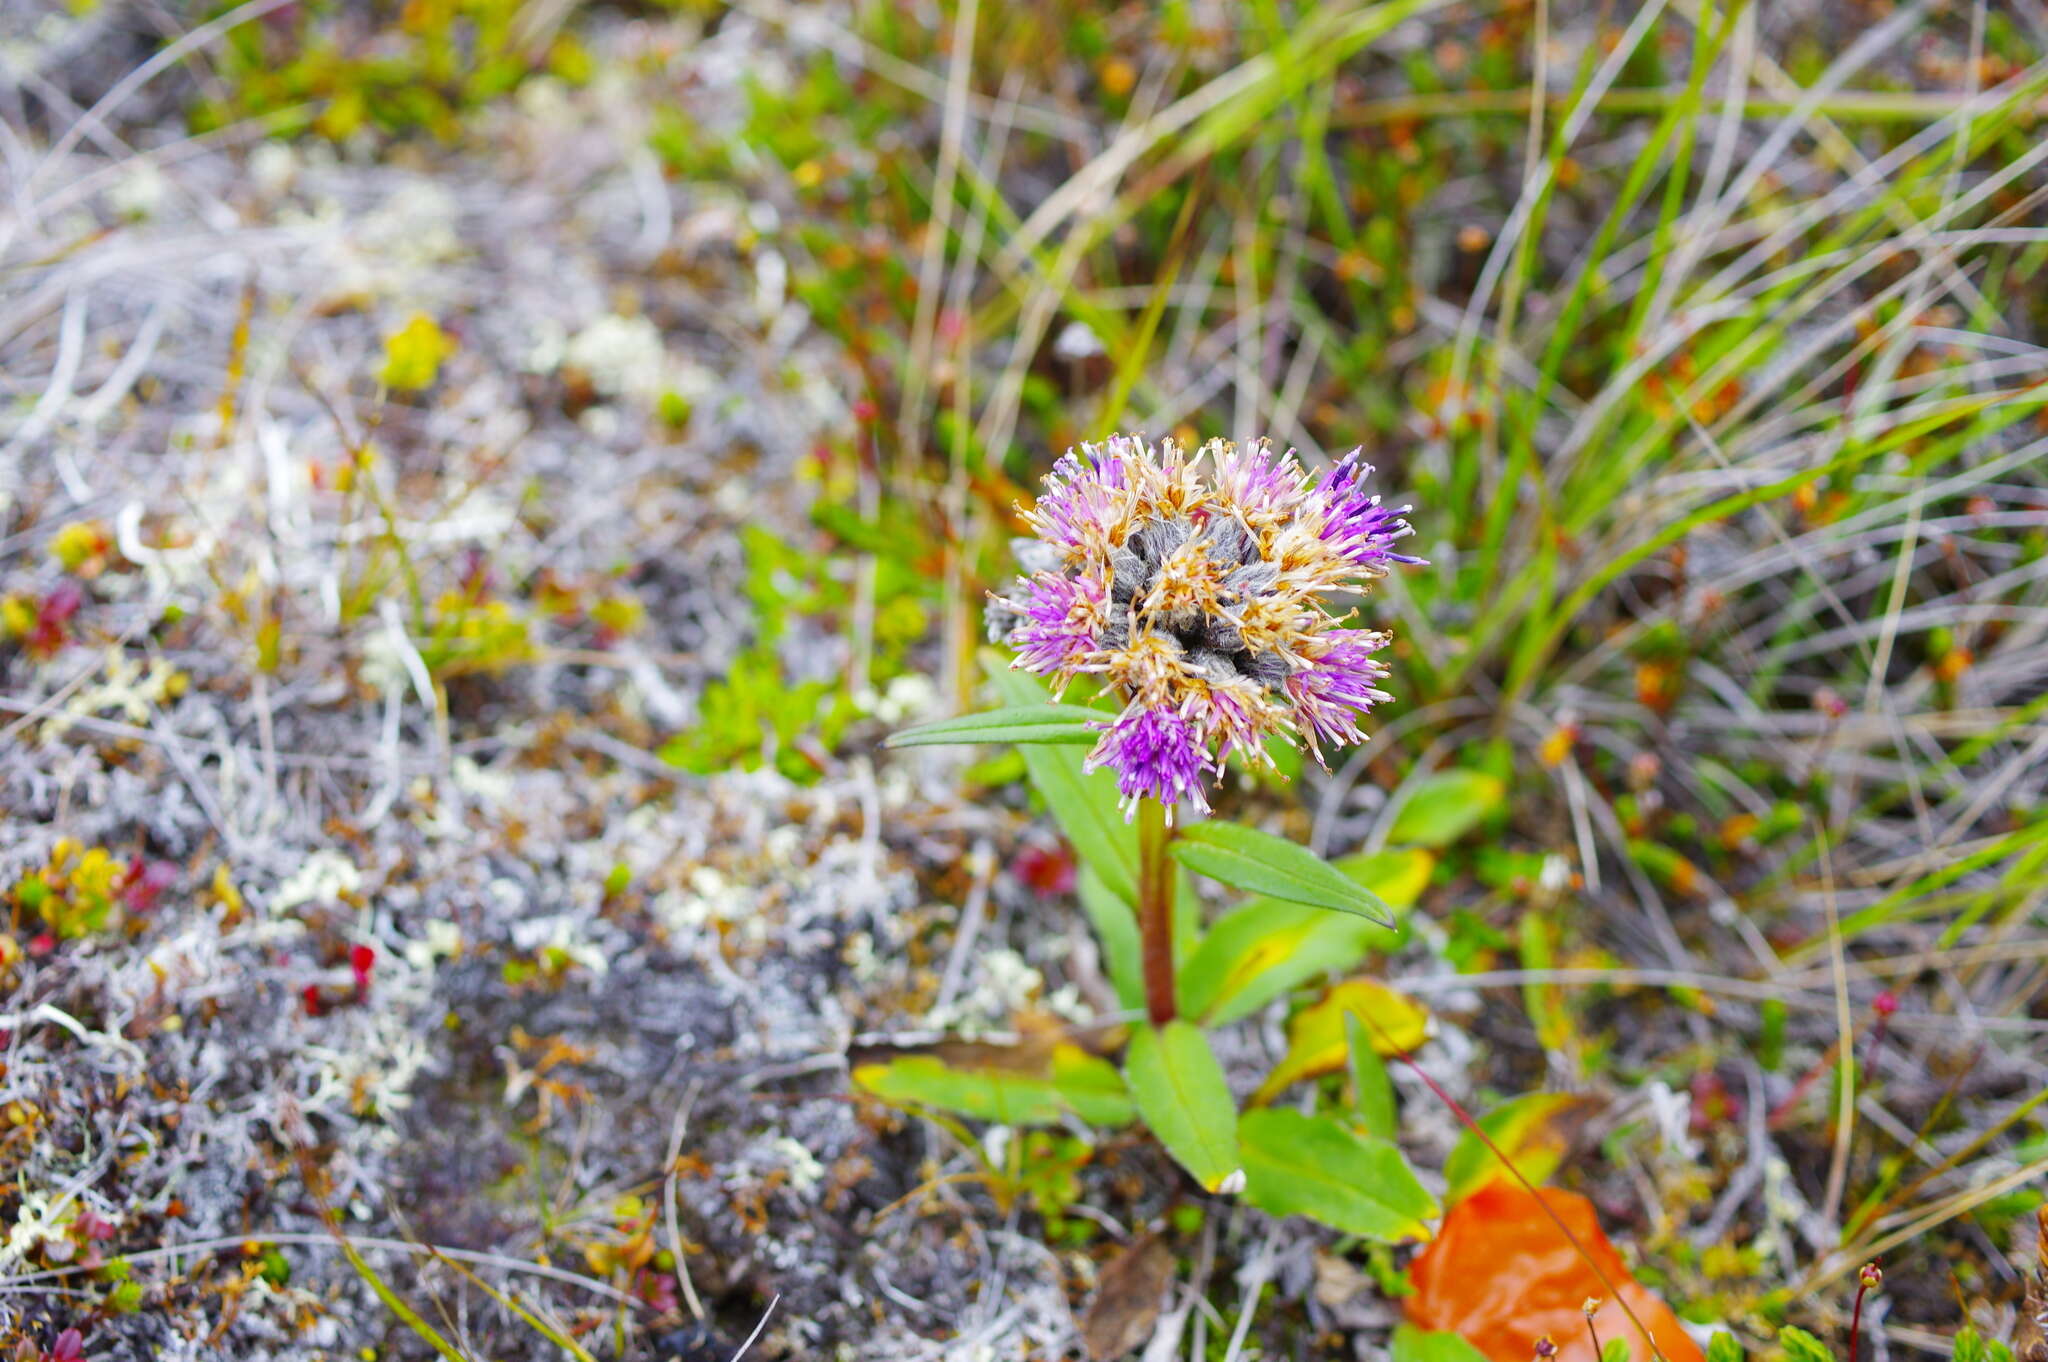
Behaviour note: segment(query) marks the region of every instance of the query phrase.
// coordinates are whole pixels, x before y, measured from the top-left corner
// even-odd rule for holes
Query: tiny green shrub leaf
[[[1456,1333],[1445,1331],[1429,1331],[1404,1322],[1396,1328],[1390,1345],[1389,1362],[1486,1362],[1485,1354]]]
[[[1209,1190],[1214,1192],[1239,1166],[1236,1131],[1236,1108],[1222,1070],[1204,1034],[1188,1022],[1177,1020],[1160,1027],[1143,1026],[1134,1031],[1126,1057],[1125,1074],[1139,1114],[1175,1160]]]
[[[1439,1213],[1439,1206],[1417,1180],[1396,1146],[1384,1139],[1359,1134],[1329,1116],[1309,1116],[1285,1108],[1247,1111],[1239,1125],[1239,1141],[1245,1165],[1247,1200],[1274,1214],[1301,1214],[1342,1231],[1389,1243],[1427,1238],[1428,1222]]]
[[[1506,793],[1505,783],[1494,775],[1465,768],[1436,773],[1419,783],[1398,812],[1386,841],[1393,844],[1441,848],[1457,840],[1501,805]]]
[[[896,748],[984,743],[1090,745],[1101,737],[1098,725],[1105,716],[1090,708],[1049,703],[1010,706],[921,724],[897,732],[885,740],[884,747]]]
[[[1951,1362],[2013,1362],[2014,1355],[2010,1346],[1996,1338],[1986,1339],[1974,1327],[1966,1325],[1959,1329],[1952,1342]]]
[[[1174,858],[1192,871],[1233,887],[1291,902],[1357,914],[1390,928],[1394,923],[1394,912],[1375,894],[1300,845],[1260,831],[1225,822],[1207,822],[1183,830],[1169,848]]]
[[[1725,1331],[1717,1331],[1711,1337],[1706,1349],[1707,1362],[1745,1362],[1745,1350],[1735,1336]]]
[[[1834,1354],[1819,1338],[1807,1331],[1795,1326],[1786,1326],[1779,1332],[1779,1342],[1784,1349],[1789,1362],[1836,1362]]]

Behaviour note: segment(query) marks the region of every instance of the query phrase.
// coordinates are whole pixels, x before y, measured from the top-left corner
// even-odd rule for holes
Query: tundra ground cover
[[[0,941],[0,1321],[24,1356],[732,1356],[812,1357],[1369,1356],[1436,1353],[1456,1320],[1571,1320],[1576,1254],[1496,1311],[1434,1298],[1481,1207],[1526,1214],[1498,1245],[1556,1243],[1457,1109],[1578,1221],[1581,1203],[1643,1292],[1758,1355],[2024,1354],[2044,1158],[2048,482],[2042,475],[2040,16],[1993,5],[945,4],[41,4],[1,2],[0,883],[11,915]],[[1118,877],[1139,845],[1070,746],[881,747],[913,722],[1045,702],[981,633],[1039,480],[1068,447],[1128,431],[1291,447],[1317,473],[1358,444],[1416,528],[1357,623],[1392,635],[1362,744],[1223,769],[1211,824],[1309,849],[1398,915],[1397,930],[1238,882],[1250,842],[1181,845],[1176,1002],[1235,1111],[1234,1148],[1132,1101],[1119,1070],[1177,1073],[1188,1030],[1121,1050],[1144,995]],[[1617,1300],[1595,1314],[1604,1341],[1633,1336]]]

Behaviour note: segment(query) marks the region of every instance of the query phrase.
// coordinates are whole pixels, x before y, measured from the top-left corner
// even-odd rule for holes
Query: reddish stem
[[[1872,1290],[1880,1288],[1883,1280],[1883,1274],[1877,1263],[1872,1262],[1861,1268],[1858,1275],[1859,1283],[1852,1310],[1852,1318],[1849,1339],[1849,1362],[1858,1362],[1860,1350],[1860,1324],[1861,1312],[1866,1294]]]
[[[1776,1131],[1786,1123],[1796,1108],[1823,1076],[1836,1067],[1841,1057],[1842,1044],[1839,1037],[1820,1058],[1795,1084],[1791,1091],[1766,1114],[1767,1130]],[[1886,1036],[1889,1016],[1898,1009],[1895,995],[1888,991],[1880,995],[1873,1008],[1875,1015],[1872,1027],[1867,1066],[1874,1068],[1877,1056]]]
[[[1166,821],[1166,807],[1155,799],[1142,799],[1138,806],[1139,856],[1137,892],[1137,917],[1141,944],[1143,975],[1148,1014],[1154,1026],[1162,1026],[1176,1018],[1173,928],[1174,875],[1166,852],[1170,834]]]

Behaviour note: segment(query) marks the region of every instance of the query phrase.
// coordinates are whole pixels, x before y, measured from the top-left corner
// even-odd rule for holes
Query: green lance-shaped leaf
[[[1145,1006],[1142,970],[1142,945],[1134,909],[1129,901],[1110,890],[1093,867],[1084,865],[1078,878],[1078,896],[1100,943],[1104,967],[1114,988],[1121,1007],[1135,1011]]]
[[[1113,1065],[1069,1043],[1055,1046],[1047,1069],[1038,1072],[987,1065],[954,1066],[931,1054],[900,1055],[885,1062],[858,1065],[851,1075],[856,1085],[887,1101],[901,1106],[926,1107],[1008,1125],[1025,1126],[1054,1124],[1069,1112],[1093,1126],[1112,1127],[1127,1124],[1133,1116],[1131,1100]]]
[[[1397,1117],[1395,1095],[1384,1061],[1377,1051],[1357,1014],[1347,1012],[1344,1017],[1347,1044],[1355,1105],[1361,1124],[1368,1135],[1392,1140],[1397,1130]]]
[[[1239,1140],[1246,1178],[1246,1200],[1274,1214],[1302,1214],[1347,1233],[1391,1243],[1428,1238],[1428,1222],[1439,1214],[1438,1204],[1421,1185],[1395,1145],[1385,1139],[1360,1134],[1331,1117],[1307,1115],[1287,1108],[1261,1108],[1246,1112],[1239,1125]]]
[[[1099,740],[1102,730],[1096,726],[1106,721],[1107,716],[1084,706],[1047,703],[1014,705],[921,724],[897,732],[885,740],[884,746],[895,748],[983,743],[1029,745],[1090,745]]]
[[[1236,888],[1295,903],[1353,913],[1391,928],[1395,919],[1392,911],[1377,895],[1298,844],[1276,836],[1226,822],[1206,822],[1184,829],[1170,846],[1171,855],[1190,870]]]
[[[1214,1191],[1239,1167],[1236,1108],[1222,1070],[1201,1030],[1178,1019],[1161,1027],[1143,1026],[1134,1031],[1125,1060],[1125,1075],[1140,1115],[1171,1156],[1207,1189]]]
[[[1026,745],[1019,748],[1029,776],[1082,863],[1095,871],[1109,890],[1127,903],[1135,903],[1137,838],[1121,811],[1114,775],[1105,768],[1090,772],[1083,769],[1084,754],[1076,748],[1053,745]],[[1035,678],[994,663],[990,669],[998,693],[1008,706],[1051,705],[1046,689]]]
[[[1392,942],[1377,922],[1263,896],[1226,913],[1203,935],[1179,974],[1180,1007],[1189,1016],[1213,1027],[1247,1016],[1281,995],[1318,975],[1347,970]],[[1398,912],[1411,906],[1427,883],[1436,860],[1431,852],[1411,848],[1346,858],[1332,864]]]

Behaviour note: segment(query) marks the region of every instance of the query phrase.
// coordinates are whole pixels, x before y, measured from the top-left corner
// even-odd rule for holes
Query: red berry
[[[357,944],[350,949],[350,967],[354,978],[356,991],[359,999],[367,995],[371,973],[376,957],[375,949],[365,944]]]
[[[1037,846],[1027,846],[1018,852],[1011,865],[1012,873],[1023,883],[1040,896],[1053,896],[1070,892],[1075,885],[1076,871],[1073,855],[1063,846],[1050,849]]]
[[[179,868],[175,863],[167,861],[145,861],[139,857],[132,861],[127,880],[122,893],[123,902],[130,911],[145,912],[155,908],[163,892],[176,880]]]
[[[65,580],[57,585],[43,601],[39,610],[39,621],[46,626],[60,626],[76,614],[83,604],[84,597],[82,588],[75,581]]]

